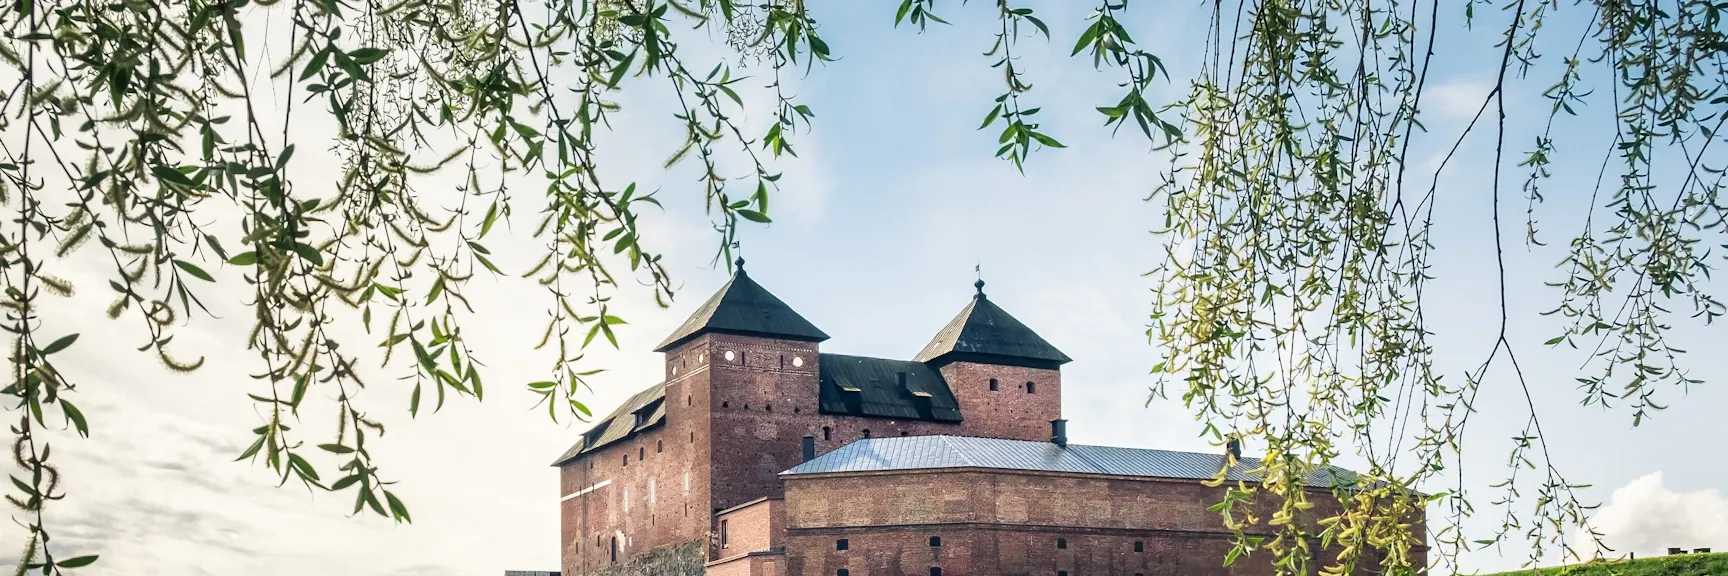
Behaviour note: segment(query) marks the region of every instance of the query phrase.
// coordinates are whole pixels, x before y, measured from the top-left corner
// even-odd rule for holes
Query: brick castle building
[[[739,260],[736,275],[655,350],[665,354],[665,380],[629,398],[559,457],[562,575],[898,576],[903,575],[1270,575],[1272,565],[1262,557],[1221,566],[1231,541],[1217,514],[1208,510],[1223,494],[1202,484],[1223,467],[1224,455],[1068,445],[1061,407],[1061,366],[1071,359],[986,297],[980,280],[973,300],[910,361],[821,353],[819,344],[829,337],[749,277]],[[1330,468],[1310,478],[1316,504],[1338,506],[1329,489],[1351,473]],[[1230,475],[1244,479],[1253,459],[1246,459]]]

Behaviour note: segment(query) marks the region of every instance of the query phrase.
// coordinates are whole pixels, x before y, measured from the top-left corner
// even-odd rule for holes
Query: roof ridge
[[[968,454],[959,448],[952,440],[951,435],[937,435],[943,442],[947,446],[955,453],[959,456],[961,460],[969,466],[976,466],[977,464]]]

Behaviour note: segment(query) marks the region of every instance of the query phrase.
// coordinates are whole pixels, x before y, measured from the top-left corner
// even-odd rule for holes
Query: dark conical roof
[[[930,362],[949,357],[953,359],[968,359],[986,362],[1029,363],[1039,366],[1056,366],[1072,360],[990,300],[984,294],[980,280],[977,295],[913,360],[921,362]]]
[[[735,276],[713,296],[693,313],[691,317],[654,350],[663,353],[706,332],[718,332],[819,342],[830,338],[768,291],[748,277],[744,270],[740,258]]]

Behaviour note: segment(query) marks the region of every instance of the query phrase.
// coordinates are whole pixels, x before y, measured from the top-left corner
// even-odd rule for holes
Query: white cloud
[[[1614,491],[1609,502],[1600,508],[1591,520],[1593,527],[1603,535],[1604,542],[1618,554],[1634,553],[1641,557],[1665,554],[1668,547],[1691,548],[1709,547],[1719,550],[1728,549],[1728,498],[1714,488],[1685,492],[1674,491],[1665,485],[1663,472],[1658,471],[1635,479]]]
[[[1486,79],[1453,79],[1427,88],[1424,99],[1432,105],[1426,107],[1428,111],[1436,112],[1449,120],[1468,122],[1482,106],[1483,100],[1494,86]]]

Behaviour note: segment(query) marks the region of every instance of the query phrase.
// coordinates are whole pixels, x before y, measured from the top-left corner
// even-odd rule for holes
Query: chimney
[[[1051,420],[1052,430],[1051,442],[1059,447],[1067,448],[1068,440],[1066,432],[1066,425],[1067,421],[1064,419]]]
[[[812,435],[806,435],[802,437],[801,446],[801,455],[803,463],[815,459],[815,437]]]
[[[1239,439],[1233,437],[1227,441],[1226,446],[1227,450],[1231,457],[1237,460],[1241,460],[1241,444]]]

